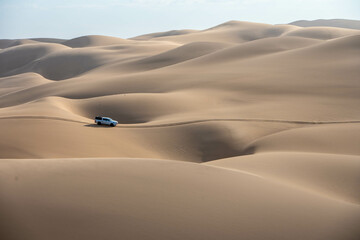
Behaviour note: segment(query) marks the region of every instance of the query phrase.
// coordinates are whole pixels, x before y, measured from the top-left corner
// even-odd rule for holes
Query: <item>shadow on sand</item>
[[[90,124],[86,124],[83,126],[87,127],[100,128],[113,128],[113,127],[108,125],[104,125]]]

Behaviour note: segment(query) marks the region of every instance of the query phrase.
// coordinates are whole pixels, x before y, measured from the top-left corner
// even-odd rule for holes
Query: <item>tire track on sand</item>
[[[205,119],[193,120],[178,122],[157,124],[147,125],[139,125],[141,124],[133,125],[117,125],[116,128],[149,128],[164,127],[179,126],[183,125],[200,123],[207,122],[217,122],[226,121],[231,122],[229,121],[238,122],[254,122],[277,123],[286,123],[297,124],[310,125],[333,124],[360,123],[360,120],[338,121],[311,121],[293,120],[271,119],[262,119],[232,118],[229,119],[225,118],[215,118],[211,119]],[[0,120],[13,119],[40,119],[55,120],[86,124],[90,125],[94,122],[90,121],[86,122],[86,121],[75,120],[64,118],[59,117],[41,116],[9,116],[5,117],[0,117]]]

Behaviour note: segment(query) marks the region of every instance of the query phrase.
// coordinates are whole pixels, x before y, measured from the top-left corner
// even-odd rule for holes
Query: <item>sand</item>
[[[360,236],[360,80],[360,32],[357,21],[335,20],[312,22],[301,21],[283,25],[230,21],[205,30],[178,30],[143,35],[129,39],[94,35],[67,40],[44,38],[0,40],[0,237],[5,240],[92,239],[319,239],[357,240]],[[108,116],[120,122],[116,127],[97,126],[93,120],[96,115]]]

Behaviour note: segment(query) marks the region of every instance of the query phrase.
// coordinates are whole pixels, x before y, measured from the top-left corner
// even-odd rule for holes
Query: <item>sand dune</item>
[[[295,36],[308,38],[315,39],[319,39],[324,40],[333,39],[341,37],[355,35],[355,34],[359,34],[359,30],[355,30],[339,28],[327,27],[311,27],[309,28],[303,28],[287,32],[283,35],[290,36]]]
[[[360,128],[359,124],[353,124],[350,123],[346,124],[339,124],[315,126],[304,128],[295,129],[268,136],[257,140],[249,146],[257,151],[287,151],[308,152],[331,153],[339,154],[358,155],[360,154],[359,144],[360,138],[358,134],[360,132]]]
[[[298,22],[282,25],[232,21],[204,30],[179,30],[147,34],[128,39],[95,35],[79,37],[70,40],[45,38],[0,40],[0,235],[1,239],[170,239],[359,239],[360,199],[358,187],[360,180],[360,110],[360,33],[355,22],[340,20],[322,21]],[[115,128],[95,125],[93,118],[98,115],[108,116],[120,122]]]
[[[132,38],[134,40],[149,40],[155,38],[168,36],[181,35],[197,32],[196,30],[171,30],[173,31],[160,32],[156,33],[152,33],[139,36]]]
[[[163,36],[157,36],[150,38],[153,40],[161,40],[172,41],[182,43],[190,43],[196,41],[208,41],[232,43],[241,43],[269,37],[278,37],[284,35],[297,36],[318,39],[331,39],[343,36],[358,34],[360,30],[347,29],[331,27],[317,27],[303,28],[292,25],[275,25],[255,23],[239,21],[231,21],[206,30],[191,32],[186,34]]]
[[[4,94],[5,95],[24,89],[44,84],[48,83],[52,82],[51,81],[44,78],[40,75],[32,72],[28,73],[27,73],[11,76],[1,78],[0,85],[0,96]]]
[[[63,39],[53,38],[31,38],[33,39],[29,39],[31,40],[39,42],[50,43],[58,43],[60,44],[68,40]]]
[[[67,48],[61,45],[45,44],[24,44],[26,45],[21,45],[5,49],[0,53],[0,70],[2,76],[7,75],[13,75],[18,74],[13,70],[23,67],[32,62],[37,60],[42,57],[52,52],[59,51],[66,49]]]
[[[193,42],[195,43],[190,43],[157,55],[145,58],[140,59],[133,62],[126,63],[116,67],[123,69],[126,71],[141,71],[155,69],[164,67],[187,61],[191,59],[197,58],[227,47],[229,44],[210,42]]]
[[[341,28],[358,29],[359,31],[360,27],[360,21],[358,20],[337,19],[336,19],[320,19],[311,21],[304,20],[296,21],[289,24],[303,27],[308,27],[321,26],[336,27]]]
[[[149,42],[148,44],[124,44],[120,45],[102,46],[98,48],[84,49],[71,49],[59,44],[38,44],[34,46],[30,44],[5,49],[0,55],[1,70],[2,72],[0,76],[7,76],[29,72],[35,72],[40,74],[47,79],[56,80],[62,80],[77,76],[83,73],[103,65],[135,58],[141,51],[145,55],[154,53],[178,46],[174,44],[166,44],[160,45]],[[26,57],[19,59],[24,54]],[[121,56],[119,59],[119,53]]]
[[[29,44],[37,43],[38,42],[30,39],[13,39],[15,40],[9,39],[1,39],[0,42],[0,48],[5,48],[12,47],[20,45]]]
[[[92,35],[88,36],[84,36],[65,41],[61,44],[63,44],[70,47],[75,48],[89,47],[100,46],[113,45],[120,44],[128,42],[128,40],[114,37],[103,36],[97,35]]]
[[[225,170],[218,168],[188,163],[169,161],[130,159],[71,159],[67,160],[2,160],[2,169],[7,173],[1,176],[1,207],[2,215],[0,228],[2,235],[14,239],[77,239],[116,238],[120,236],[127,239],[236,239],[240,236],[246,239],[283,239],[290,235],[292,239],[355,239],[359,231],[356,223],[359,219],[359,206],[338,201],[329,198],[292,188],[249,174]]]
[[[294,37],[270,37],[267,38],[256,40],[241,44],[236,44],[235,46],[226,48],[221,51],[214,52],[213,54],[208,54],[201,58],[196,61],[197,64],[210,64],[212,63],[217,64],[219,61],[223,63],[229,61],[238,60],[242,59],[247,60],[254,57],[262,56],[268,54],[304,47],[320,43],[321,41],[310,39],[305,39]],[[193,64],[194,60],[190,63]]]
[[[360,179],[359,170],[360,172],[360,160],[359,156],[349,155],[344,155],[317,153],[306,153],[300,152],[277,152],[258,154],[219,160],[205,163],[212,166],[216,166],[248,172],[268,178],[277,180],[282,183],[286,183],[294,186],[298,186],[302,189],[306,189],[324,195],[329,195],[340,200],[359,204],[360,196],[357,190]]]
[[[283,33],[291,30],[298,29],[298,27],[289,25],[275,25],[255,23],[238,21],[231,21],[212,28],[201,31],[192,32],[187,34],[182,35],[168,36],[152,38],[152,40],[161,40],[172,41],[182,43],[200,42],[204,41],[211,42],[238,43],[245,42],[267,37],[274,37],[282,35]]]
[[[60,44],[66,41],[67,40],[62,39],[48,38],[33,38],[31,39],[0,39],[0,48],[2,49],[20,45],[28,44],[43,43],[58,43]]]

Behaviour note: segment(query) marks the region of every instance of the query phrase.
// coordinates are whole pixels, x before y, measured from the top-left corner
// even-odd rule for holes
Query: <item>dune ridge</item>
[[[324,26],[334,27],[343,28],[355,29],[359,30],[360,28],[360,21],[358,20],[338,19],[317,19],[319,20],[314,20],[310,21],[306,20],[301,20],[290,23],[289,24],[298,26],[303,27]]]
[[[176,30],[142,35],[127,39],[96,35],[81,36],[73,39],[34,38],[30,39],[0,39],[0,238],[14,240],[77,239],[272,239],[357,240],[360,235],[358,224],[360,217],[360,110],[360,32],[356,21],[335,20],[302,21],[278,25],[240,21],[231,21],[203,30]],[[98,115],[111,117],[120,123],[115,127],[97,126],[93,119]]]

